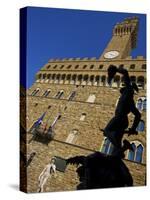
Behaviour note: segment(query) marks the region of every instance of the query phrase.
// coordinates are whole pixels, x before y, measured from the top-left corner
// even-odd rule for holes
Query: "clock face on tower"
[[[119,52],[115,50],[111,50],[113,51],[109,51],[104,54],[104,58],[112,59],[117,57],[119,54]]]

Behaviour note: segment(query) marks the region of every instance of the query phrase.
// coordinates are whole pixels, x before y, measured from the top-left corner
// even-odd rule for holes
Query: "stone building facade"
[[[133,177],[135,186],[141,186],[146,184],[146,59],[140,55],[135,58],[130,57],[131,50],[136,47],[138,34],[138,18],[127,18],[122,22],[115,25],[113,30],[111,39],[100,58],[78,58],[50,59],[41,69],[36,75],[34,84],[28,90],[26,94],[21,96],[21,103],[26,97],[26,107],[21,106],[21,111],[24,112],[26,108],[26,130],[27,128],[26,140],[26,145],[27,159],[35,151],[35,155],[27,168],[27,192],[36,192],[38,185],[38,177],[45,166],[53,156],[58,156],[66,159],[67,158],[79,155],[88,155],[95,151],[100,151],[109,155],[111,147],[107,140],[100,129],[103,129],[114,114],[115,108],[120,94],[118,89],[124,85],[121,75],[117,74],[115,77],[111,87],[108,87],[107,80],[107,68],[112,64],[128,69],[131,81],[137,83],[139,89],[139,93],[135,97],[136,104],[142,115],[143,124],[139,128],[139,135],[123,136],[132,143],[135,150],[134,154],[128,151],[124,160],[130,171]],[[57,178],[48,179],[45,187],[45,191],[51,191],[76,190],[76,187],[79,182],[76,172],[76,166],[69,165],[64,173],[57,171]],[[30,131],[32,126],[45,111],[46,113],[43,122],[49,126],[54,122],[59,113],[61,117],[56,122],[54,129],[54,139],[46,145],[42,141],[32,140],[31,142],[32,135]],[[132,113],[129,117],[131,124],[133,121]]]

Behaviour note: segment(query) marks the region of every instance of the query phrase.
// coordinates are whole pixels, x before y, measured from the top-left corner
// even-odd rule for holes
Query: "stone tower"
[[[124,22],[118,23],[117,23],[113,30],[113,34],[111,39],[108,45],[101,56],[100,59],[119,59],[123,59],[129,56],[131,52],[132,49],[136,48],[137,40],[138,24],[138,20],[135,16],[135,18],[128,18],[123,21]]]
[[[66,158],[79,155],[87,155],[95,151],[101,151],[109,155],[112,146],[107,141],[100,129],[104,128],[113,115],[119,95],[119,88],[123,86],[122,77],[116,74],[111,89],[107,83],[107,69],[111,63],[119,67],[121,65],[128,70],[132,82],[136,82],[139,88],[139,93],[135,98],[136,104],[142,115],[143,126],[139,128],[139,135],[125,136],[133,145],[135,150],[134,154],[128,151],[124,160],[130,171],[134,180],[134,185],[145,185],[146,173],[146,111],[146,60],[141,55],[133,59],[130,55],[131,50],[136,47],[138,30],[138,19],[136,17],[126,19],[122,22],[115,25],[112,33],[112,37],[106,48],[99,59],[93,58],[76,58],[52,59],[47,62],[36,75],[34,84],[27,91],[26,123],[27,133],[27,144],[26,149],[28,159],[34,151],[35,155],[27,169],[27,192],[37,192],[37,181],[39,175],[51,157],[56,156]],[[46,182],[45,191],[75,190],[79,181],[76,175],[75,166],[68,166],[65,173],[59,172],[57,178]],[[31,128],[35,122],[45,111],[46,113],[43,122],[49,126],[55,122],[54,131],[54,139],[46,144],[41,139],[32,140]],[[132,114],[129,117],[132,124],[133,118]],[[23,95],[20,100],[23,101],[25,97]],[[60,113],[60,119],[56,118]],[[24,111],[23,105],[21,108]]]

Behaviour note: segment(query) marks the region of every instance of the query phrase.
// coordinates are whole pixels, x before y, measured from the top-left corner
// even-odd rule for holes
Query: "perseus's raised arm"
[[[117,67],[117,72],[123,75],[123,81],[125,85],[125,86],[129,87],[127,86],[131,86],[131,83],[129,75],[127,70],[121,67],[119,67],[118,69]]]
[[[119,73],[123,75],[123,80],[125,84],[126,88],[127,87],[131,86],[130,78],[127,70],[121,67],[117,68],[116,66],[112,65],[110,65],[108,69],[108,84],[110,84],[116,73]]]

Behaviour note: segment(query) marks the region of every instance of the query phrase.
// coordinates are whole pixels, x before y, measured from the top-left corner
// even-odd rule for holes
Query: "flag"
[[[46,114],[46,112],[44,112],[41,116],[34,124],[34,126],[38,126],[44,118]]]

